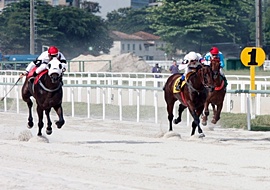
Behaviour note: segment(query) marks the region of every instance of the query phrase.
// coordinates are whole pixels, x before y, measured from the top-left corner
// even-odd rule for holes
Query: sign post
[[[247,47],[243,49],[240,56],[241,61],[245,66],[250,67],[250,80],[251,90],[255,90],[255,67],[260,66],[264,63],[266,57],[265,53],[263,49],[259,47]],[[255,94],[251,95],[254,96],[255,96]]]
[[[266,57],[265,53],[263,49],[259,47],[247,47],[243,49],[240,55],[240,57],[242,64],[248,67],[250,67],[250,88],[251,90],[255,90],[255,67],[261,66],[264,62]],[[255,93],[251,94],[251,99],[253,108],[255,108]],[[255,119],[255,114],[253,116]]]

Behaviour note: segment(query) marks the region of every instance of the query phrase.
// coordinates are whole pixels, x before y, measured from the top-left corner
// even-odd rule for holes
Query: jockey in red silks
[[[212,47],[208,53],[206,53],[202,61],[203,64],[206,65],[210,65],[210,63],[211,59],[218,58],[220,61],[220,73],[222,77],[226,80],[226,77],[225,76],[222,68],[225,66],[224,57],[222,53],[222,51],[221,53],[217,47]]]
[[[33,76],[35,76],[42,72],[42,71],[46,69],[48,62],[54,58],[55,57],[57,57],[59,61],[63,64],[64,71],[65,71],[66,65],[66,59],[64,55],[60,52],[59,52],[58,48],[54,46],[50,46],[48,50],[41,53],[39,57],[34,61],[30,62],[28,66],[27,67],[25,72],[20,74],[20,78],[24,77],[22,76],[27,76],[30,71],[35,67],[37,67],[36,71],[33,74]]]

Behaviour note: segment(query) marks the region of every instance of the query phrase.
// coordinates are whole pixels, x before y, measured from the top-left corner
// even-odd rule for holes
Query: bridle
[[[215,88],[212,86],[208,85],[208,81],[209,82],[207,78],[207,74],[203,72],[203,69],[206,69],[202,67],[209,67],[210,70],[210,66],[207,66],[199,65],[199,69],[198,67],[197,70],[194,74],[196,74],[201,80],[201,84],[202,82],[203,87],[199,89],[194,88],[193,85],[192,86],[188,80],[186,83],[188,86],[192,91],[196,91],[198,93],[205,90],[205,88],[208,88],[212,90]],[[213,73],[209,72],[208,71],[208,76],[210,73],[210,75]],[[213,76],[208,77],[210,78]]]
[[[215,58],[217,59],[212,59],[210,62],[210,66],[213,73],[213,79],[217,79],[217,78],[220,74],[220,65],[219,61],[220,63],[219,59]],[[218,64],[218,66],[214,65],[212,64]]]
[[[205,88],[209,88],[211,92],[212,90],[213,92],[214,86],[209,85],[210,80],[209,82],[208,79],[208,78],[212,79],[213,78],[212,73],[212,71],[210,67],[211,66],[205,65],[203,67],[202,65],[202,69],[201,67],[198,71],[201,76],[200,77],[204,80],[201,80],[203,85]],[[201,72],[204,70],[207,69],[210,71],[208,72]],[[209,75],[211,76],[208,76]]]

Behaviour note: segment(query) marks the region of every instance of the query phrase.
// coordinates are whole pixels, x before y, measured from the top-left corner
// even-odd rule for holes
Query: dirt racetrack
[[[46,190],[50,189],[57,190],[119,190],[137,189],[162,190],[199,190],[270,190],[270,132],[254,132],[232,129],[224,129],[217,126],[211,130],[204,128],[206,137],[202,139],[190,136],[190,128],[185,125],[176,125],[173,133],[167,133],[167,120],[158,125],[126,122],[94,120],[66,117],[66,124],[60,130],[53,126],[53,132],[51,136],[46,136],[43,130],[44,138],[36,137],[37,131],[36,125],[30,131],[26,127],[26,121],[27,115],[23,114],[7,113],[0,112],[0,134],[0,185],[1,189],[16,190]],[[38,122],[35,117],[35,125]],[[29,131],[33,134],[31,138]]]

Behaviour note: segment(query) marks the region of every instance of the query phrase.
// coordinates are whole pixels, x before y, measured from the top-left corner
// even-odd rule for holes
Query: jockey
[[[184,58],[182,63],[184,64],[188,64],[186,68],[185,67],[185,71],[184,73],[180,79],[180,80],[177,86],[176,85],[176,90],[180,90],[182,83],[185,79],[186,74],[194,69],[195,69],[200,65],[202,64],[199,61],[199,59],[202,57],[197,56],[201,54],[199,54],[193,51],[190,52],[184,56]]]
[[[63,71],[65,71],[66,65],[66,59],[62,53],[60,52],[59,52],[58,48],[54,46],[50,46],[48,50],[41,53],[39,57],[34,61],[30,62],[28,66],[27,67],[25,72],[20,74],[20,78],[24,77],[22,76],[27,76],[28,74],[35,66],[38,67],[36,71],[34,72],[33,76],[36,76],[41,72],[46,69],[46,67],[49,61],[50,61],[55,57],[57,57],[59,61],[63,64]]]
[[[220,61],[220,73],[222,77],[223,77],[225,81],[227,81],[223,71],[222,69],[225,65],[224,61],[224,57],[222,53],[222,51],[221,53],[217,47],[212,47],[209,52],[205,55],[203,60],[202,61],[203,64],[206,65],[210,65],[210,63],[211,59],[218,58]]]

